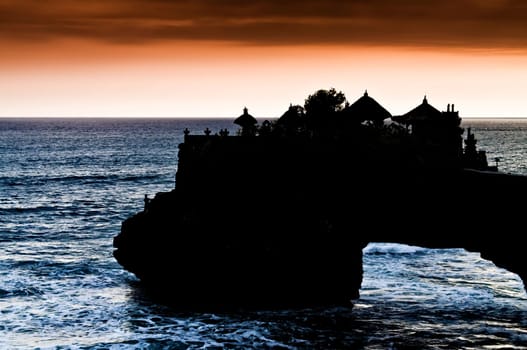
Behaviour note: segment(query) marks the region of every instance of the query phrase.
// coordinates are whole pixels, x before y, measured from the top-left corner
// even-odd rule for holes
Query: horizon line
[[[186,116],[0,116],[0,119],[236,119],[237,116],[232,117],[218,116],[196,116],[192,117]],[[468,119],[527,119],[527,116],[518,117],[498,116],[464,116],[459,118],[463,119],[461,120]],[[255,119],[265,120],[268,119],[278,119],[281,117],[255,117]]]

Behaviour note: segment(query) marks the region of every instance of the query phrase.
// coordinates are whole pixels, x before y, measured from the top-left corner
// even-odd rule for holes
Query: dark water
[[[353,309],[331,308],[273,311],[218,313],[182,313],[154,303],[139,289],[136,279],[121,268],[112,257],[112,239],[119,231],[122,220],[142,209],[144,195],[173,189],[177,161],[177,146],[181,142],[184,127],[198,133],[205,129],[235,128],[231,120],[0,119],[0,349],[242,349],[246,348],[309,349],[527,349],[527,296],[518,277],[465,250],[432,250],[393,244],[375,244],[365,248],[365,277],[360,298]],[[527,121],[481,121],[471,120],[464,123],[472,127],[480,141],[479,146],[489,152],[489,160],[501,156],[500,168],[505,171],[527,174]]]

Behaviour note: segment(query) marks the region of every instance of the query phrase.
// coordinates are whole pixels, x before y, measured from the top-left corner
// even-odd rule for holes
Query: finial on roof
[[[247,107],[244,107],[243,112],[244,114],[248,114],[248,110]]]
[[[423,103],[426,104],[428,103],[426,95],[424,95]]]
[[[368,96],[367,88],[364,93],[364,96]]]

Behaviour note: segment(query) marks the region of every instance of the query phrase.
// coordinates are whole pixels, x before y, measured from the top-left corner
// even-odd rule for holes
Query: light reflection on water
[[[476,136],[478,148],[486,151],[489,165],[496,165],[494,160],[497,156],[500,160],[498,164],[500,170],[504,172],[508,172],[516,174],[527,174],[527,154],[526,150],[527,140],[527,119],[464,119],[462,124],[465,129],[469,127]]]
[[[112,239],[119,231],[122,220],[141,209],[143,195],[173,189],[177,149],[184,127],[194,130],[230,128],[231,122],[195,122],[187,120],[162,122],[134,121],[125,124],[59,122],[49,125],[14,126],[9,133],[0,132],[0,147],[11,150],[0,154],[0,208],[0,349],[69,348],[96,349],[163,348],[223,348],[234,349],[257,348],[363,348],[368,349],[527,348],[527,298],[518,277],[464,250],[436,250],[389,244],[374,244],[365,248],[364,265],[365,273],[361,296],[353,308],[326,308],[274,311],[245,311],[218,313],[191,313],[174,310],[154,302],[139,286],[136,279],[121,268],[112,257]],[[527,174],[527,170],[518,150],[526,139],[527,125],[472,124],[480,145],[488,150],[489,158],[499,154],[504,159],[500,166]]]

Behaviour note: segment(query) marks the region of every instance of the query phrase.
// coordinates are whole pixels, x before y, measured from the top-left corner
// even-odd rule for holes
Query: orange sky
[[[446,103],[455,103],[462,117],[527,117],[527,0],[448,0],[437,3],[417,0],[360,0],[350,1],[322,0],[254,1],[236,0],[95,0],[82,2],[67,0],[0,0],[0,116],[145,116],[168,117],[237,117],[245,105],[255,117],[270,118],[280,116],[290,103],[301,104],[307,96],[318,89],[334,87],[344,92],[351,103],[366,90],[394,115],[402,114],[419,104],[425,94],[436,108],[446,109]]]

